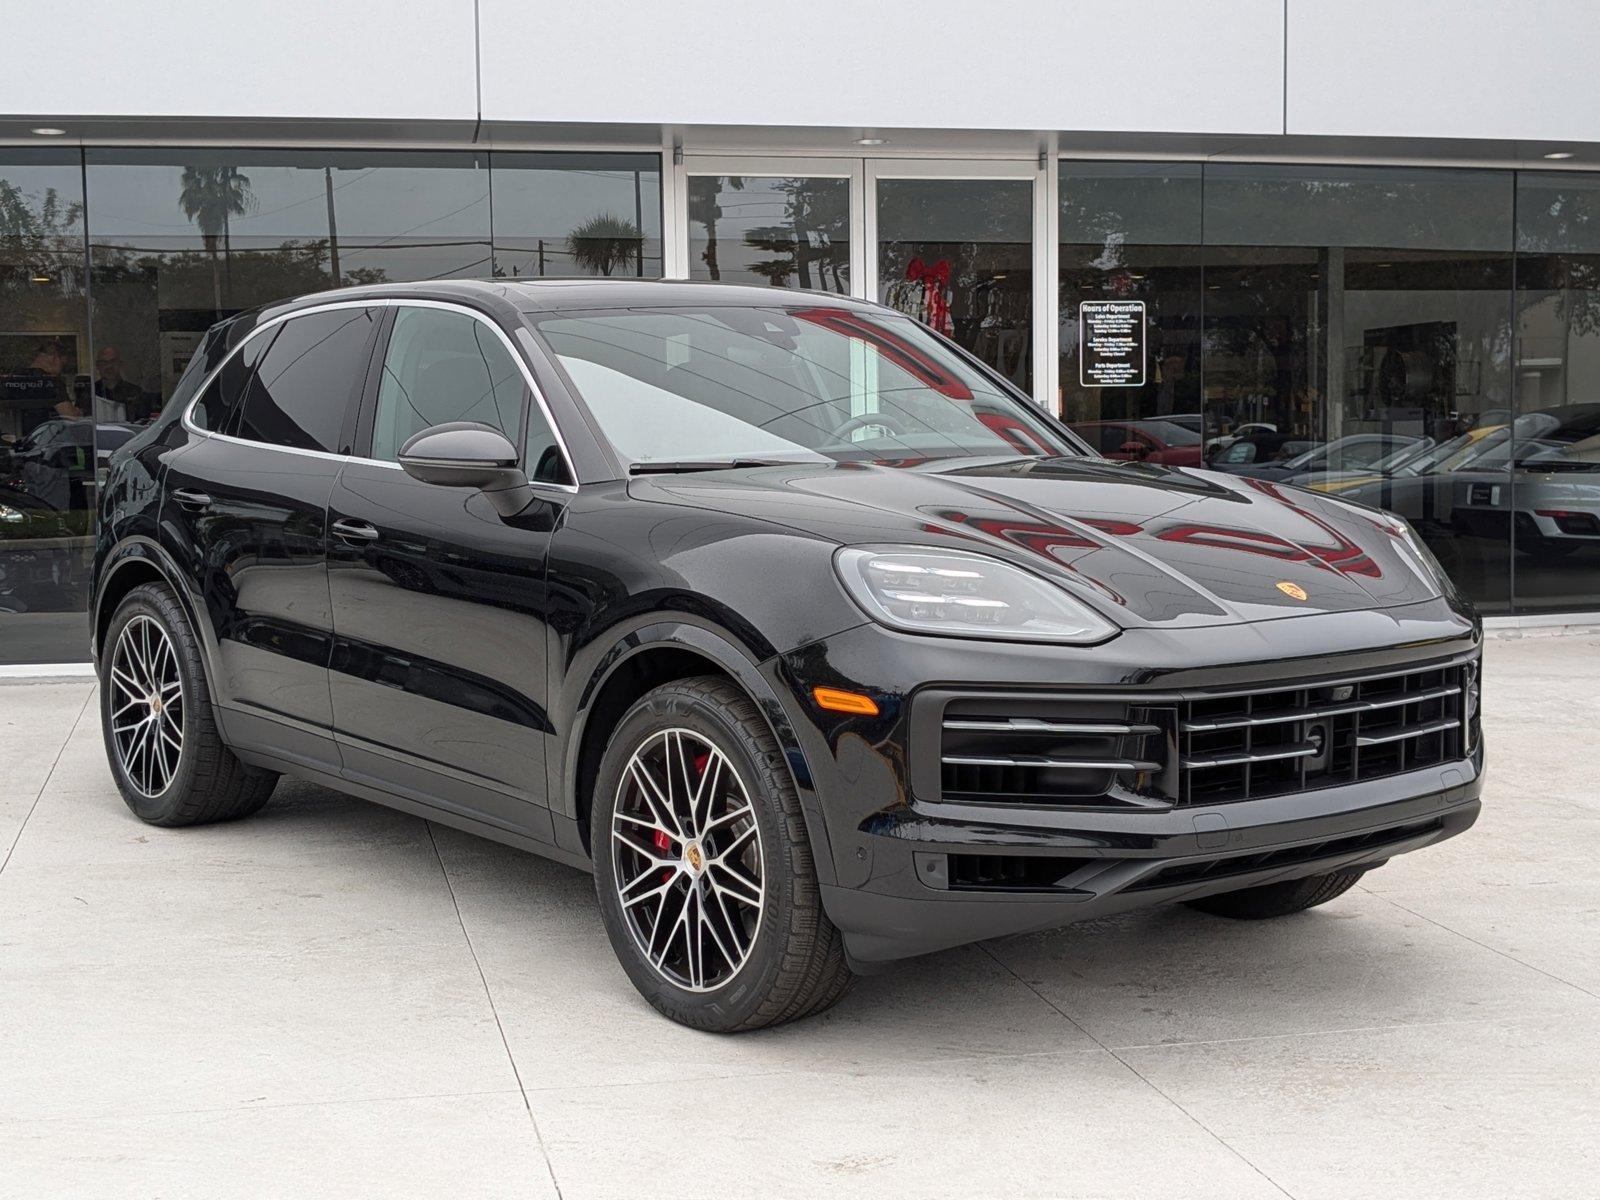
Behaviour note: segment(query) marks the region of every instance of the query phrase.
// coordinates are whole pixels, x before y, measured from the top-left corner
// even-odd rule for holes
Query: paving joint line
[[[4,858],[0,860],[0,873],[3,873],[23,835],[61,761],[72,738],[82,721],[83,717],[95,695],[95,688],[91,686],[77,716],[63,739],[55,757],[16,833],[6,851]]]
[[[1593,999],[1600,1000],[1600,995],[1577,983],[1563,978],[1507,952],[1479,940],[1463,932],[1405,906],[1384,893],[1376,892],[1364,887],[1360,890],[1440,929],[1548,979],[1573,989]]]
[[[538,1146],[544,1159],[549,1177],[557,1198],[561,1200],[563,1194],[555,1173],[553,1163],[532,1107],[527,1089],[524,1085],[496,1006],[490,986],[465,921],[446,865],[434,834],[432,822],[423,819],[423,823],[426,830],[468,949],[480,978],[491,1013],[495,1023],[520,1093]]]
[[[1297,1200],[1294,1196],[1247,1156],[1228,1142],[1180,1103],[1142,1073],[1117,1051],[1097,1037],[1057,1005],[995,953],[986,942],[980,942],[979,948],[1037,998],[1092,1041],[1147,1087],[1173,1107],[1225,1150],[1242,1162],[1278,1192],[1289,1200]]]

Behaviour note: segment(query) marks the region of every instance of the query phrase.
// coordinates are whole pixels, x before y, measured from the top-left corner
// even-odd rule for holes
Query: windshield
[[[617,452],[631,463],[750,458],[808,461],[865,461],[903,465],[956,457],[1054,456],[1079,453],[1065,436],[1024,402],[1011,397],[913,320],[852,309],[798,305],[773,307],[639,308],[534,314],[529,317]]]

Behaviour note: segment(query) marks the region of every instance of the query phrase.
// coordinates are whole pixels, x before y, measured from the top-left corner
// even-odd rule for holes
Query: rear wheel
[[[180,826],[234,819],[253,813],[265,804],[276,782],[276,773],[248,766],[235,757],[218,735],[198,647],[183,610],[168,587],[155,583],[137,586],[122,600],[108,627],[99,663],[101,719],[106,750],[114,778],[127,805],[141,819],[157,826]]]
[[[658,1010],[677,1022],[708,1031],[736,1032],[774,1025],[820,1011],[838,1000],[851,982],[840,935],[822,910],[815,868],[799,804],[783,754],[752,701],[723,679],[709,677],[667,683],[644,696],[619,723],[601,763],[590,825],[599,904],[613,948],[638,991]]]
[[[1190,907],[1215,915],[1242,920],[1265,919],[1290,915],[1331,901],[1350,889],[1365,874],[1363,869],[1335,872],[1214,895],[1187,902]]]

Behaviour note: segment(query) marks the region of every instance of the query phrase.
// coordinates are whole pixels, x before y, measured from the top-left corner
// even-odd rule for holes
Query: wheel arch
[[[181,575],[168,553],[155,540],[135,535],[123,541],[113,549],[99,572],[91,610],[91,647],[97,667],[103,650],[105,633],[118,606],[131,591],[145,583],[158,582],[169,587],[188,620],[200,649],[200,658],[210,694],[216,696],[212,658],[213,640],[209,628],[198,618],[188,589],[181,582]]]
[[[574,714],[561,770],[559,794],[575,824],[585,852],[590,852],[589,821],[599,763],[613,730],[637,699],[664,682],[703,675],[721,676],[744,692],[756,705],[783,754],[801,805],[819,874],[831,879],[833,864],[826,827],[812,784],[812,774],[794,729],[792,715],[755,660],[720,632],[698,625],[674,622],[651,625],[628,632],[604,655],[586,683]]]

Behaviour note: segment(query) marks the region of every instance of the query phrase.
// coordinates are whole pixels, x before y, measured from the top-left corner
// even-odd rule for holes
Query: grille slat
[[[1282,759],[1313,756],[1320,752],[1317,747],[1308,743],[1301,743],[1287,748],[1260,752],[1243,752],[1236,754],[1199,757],[1185,760],[1184,766],[1190,769],[1202,769],[1210,767],[1274,761]]]
[[[1359,735],[1356,740],[1357,746],[1374,746],[1421,737],[1433,733],[1445,732],[1459,727],[1459,721],[1454,719],[1437,721],[1420,727],[1382,735]]]
[[[1425,700],[1460,695],[1459,686],[1434,689],[1426,693],[1387,700],[1292,711],[1276,715],[1206,722],[1185,721],[1182,726],[1184,732],[1211,732],[1248,726],[1257,726],[1318,719],[1350,714],[1377,711]]]
[[[1161,769],[1162,764],[1156,762],[1121,759],[1100,760],[1073,758],[1051,758],[1025,755],[985,757],[975,756],[947,755],[942,758],[943,763],[952,765],[1074,769],[1083,770],[1128,771],[1152,771]]]
[[[944,720],[944,728],[948,730],[1030,733],[1058,733],[1094,735],[1156,734],[1162,732],[1158,726],[1146,724],[1136,725],[1110,722],[1094,723],[1049,721],[1032,718],[1012,718],[993,720],[974,720],[952,718]]]

